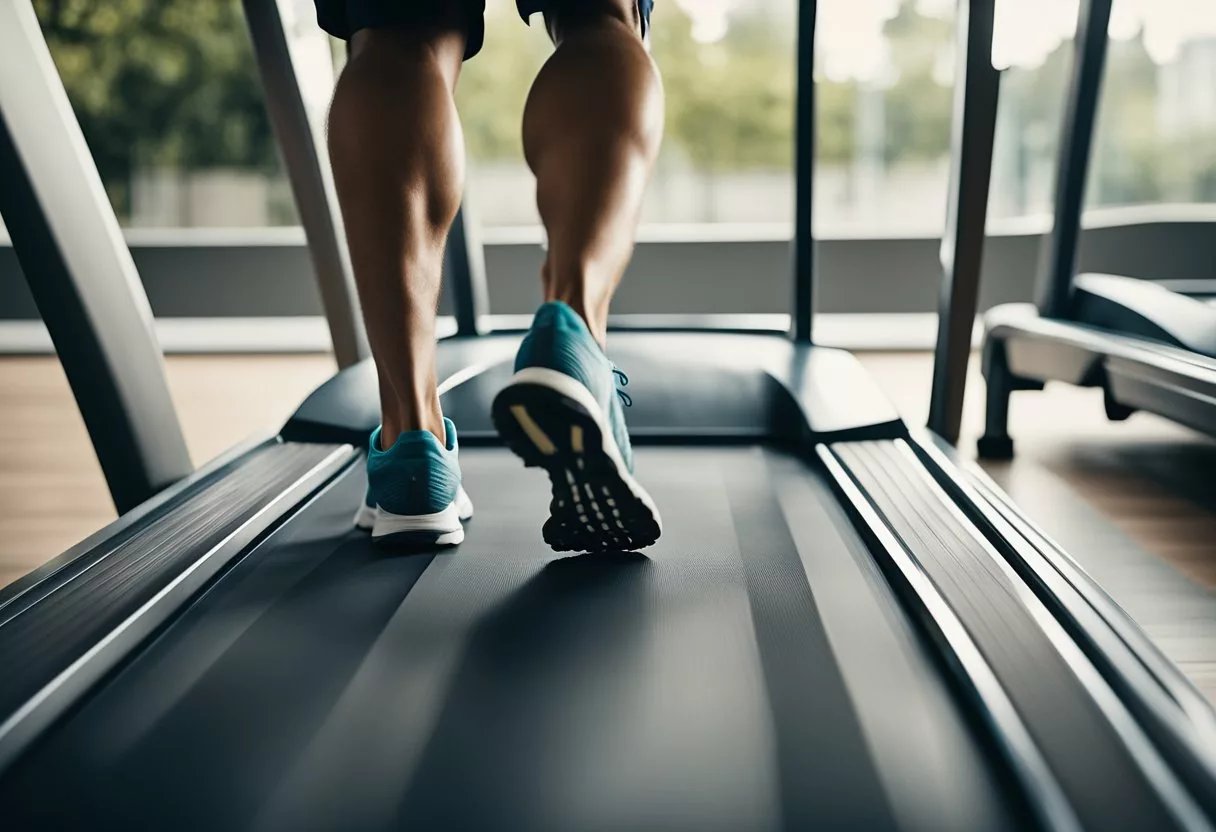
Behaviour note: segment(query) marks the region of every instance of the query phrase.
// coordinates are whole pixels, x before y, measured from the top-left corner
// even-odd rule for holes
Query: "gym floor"
[[[1060,385],[1041,392],[1014,395],[1010,423],[1020,452],[1014,463],[985,465],[989,472],[1043,529],[1070,551],[1216,703],[1216,490],[1208,486],[1216,469],[1216,442],[1144,413],[1120,424],[1105,421],[1100,393]],[[53,357],[0,357],[0,586],[8,583],[109,522],[115,515],[86,432],[57,359]],[[277,428],[309,391],[334,371],[328,355],[179,356],[168,358],[168,376],[194,462],[203,463],[239,440]],[[912,425],[925,423],[932,359],[928,353],[864,353],[860,356]],[[981,426],[983,382],[973,361],[961,446],[970,453]]]

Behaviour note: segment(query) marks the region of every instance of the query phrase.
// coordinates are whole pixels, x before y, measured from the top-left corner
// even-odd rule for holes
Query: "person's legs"
[[[537,179],[537,204],[548,235],[548,255],[542,276],[545,300],[563,300],[581,315],[601,345],[605,343],[608,309],[612,294],[630,259],[642,199],[661,140],[664,114],[660,77],[644,45],[636,0],[557,0],[545,17],[557,47],[535,80],[525,108],[523,131],[525,156]]]
[[[446,236],[460,204],[464,171],[463,138],[452,95],[468,45],[474,6],[469,2],[397,4],[375,0],[328,0],[318,8],[349,24],[351,56],[338,81],[329,115],[328,146],[355,277],[378,375],[382,423],[371,439],[368,462],[369,488],[367,502],[356,518],[357,525],[373,528],[373,537],[417,544],[455,543],[464,537],[459,520],[472,512],[461,488],[454,427],[442,417],[436,383],[436,321]]]
[[[444,432],[435,378],[435,328],[446,236],[460,204],[464,170],[462,134],[452,95],[465,52],[465,35],[458,24],[425,32],[362,29],[351,40],[351,57],[337,84],[328,123],[330,155],[357,284],[379,380],[382,414],[382,442],[390,447],[402,431],[428,430],[442,440]]]
[[[538,205],[548,236],[548,255],[542,272],[545,300],[519,350],[512,382],[494,399],[493,416],[498,431],[523,462],[546,469],[554,491],[543,535],[554,549],[590,551],[644,548],[661,535],[661,521],[653,501],[633,476],[632,454],[621,405],[630,401],[615,385],[626,380],[604,354],[610,299],[631,256],[643,194],[661,141],[663,110],[660,80],[642,40],[644,28],[638,0],[548,0],[545,16],[558,47],[534,82],[524,116],[524,154],[537,177]],[[521,13],[529,12],[535,0],[520,0]]]

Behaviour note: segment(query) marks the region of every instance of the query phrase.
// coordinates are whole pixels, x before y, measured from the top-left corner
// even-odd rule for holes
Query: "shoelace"
[[[626,387],[629,383],[628,376],[613,364],[612,371],[618,382],[621,388]],[[632,399],[630,395],[623,390],[618,388],[615,392],[625,407],[632,407]]]

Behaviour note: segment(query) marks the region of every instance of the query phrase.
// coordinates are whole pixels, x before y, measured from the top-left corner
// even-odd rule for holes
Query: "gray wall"
[[[132,251],[156,315],[164,317],[318,316],[321,310],[306,251],[302,245],[247,244],[243,245],[133,245]],[[641,242],[613,310],[619,313],[768,313],[789,311],[788,243],[781,241],[724,242]],[[937,238],[878,239],[831,239],[818,242],[818,312],[908,313],[936,311],[939,274]],[[1208,279],[1216,277],[1216,236],[1209,221],[1135,223],[1088,229],[1083,236],[1080,266],[1083,271],[1102,271],[1154,279]],[[544,252],[535,244],[493,244],[485,248],[492,312],[500,314],[530,313],[539,301],[539,269]],[[1032,298],[1040,236],[1029,233],[993,235],[986,246],[981,306]],[[38,315],[11,247],[0,245],[0,319],[36,319]]]

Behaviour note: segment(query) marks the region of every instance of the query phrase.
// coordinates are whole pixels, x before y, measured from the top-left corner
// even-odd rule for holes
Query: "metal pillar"
[[[163,363],[146,295],[29,0],[0,1],[0,208],[23,272],[57,350],[118,511],[124,513],[193,470],[165,378]]]
[[[1108,42],[1107,32],[1113,0],[1080,0],[1074,47],[1074,57],[1063,117],[1057,158],[1053,223],[1052,230],[1042,243],[1037,281],[1036,303],[1043,317],[1063,317],[1068,313],[1081,230],[1081,220],[1089,163]]]
[[[328,157],[324,150],[323,121],[334,80],[327,36],[313,24],[311,0],[243,0],[244,10],[265,95],[267,108],[282,154],[315,271],[337,362],[342,369],[370,356]]]
[[[815,0],[799,0],[796,71],[795,140],[795,218],[793,240],[793,269],[794,287],[793,338],[800,342],[811,343],[815,282],[815,248],[812,224],[813,186],[816,136],[815,121],[814,48],[817,4]]]
[[[951,444],[957,443],[960,428],[972,334],[977,310],[999,92],[1000,75],[991,62],[995,0],[960,0],[957,10],[957,56],[951,141],[951,169],[947,223],[941,246],[942,281],[939,299],[939,320],[928,427]]]

